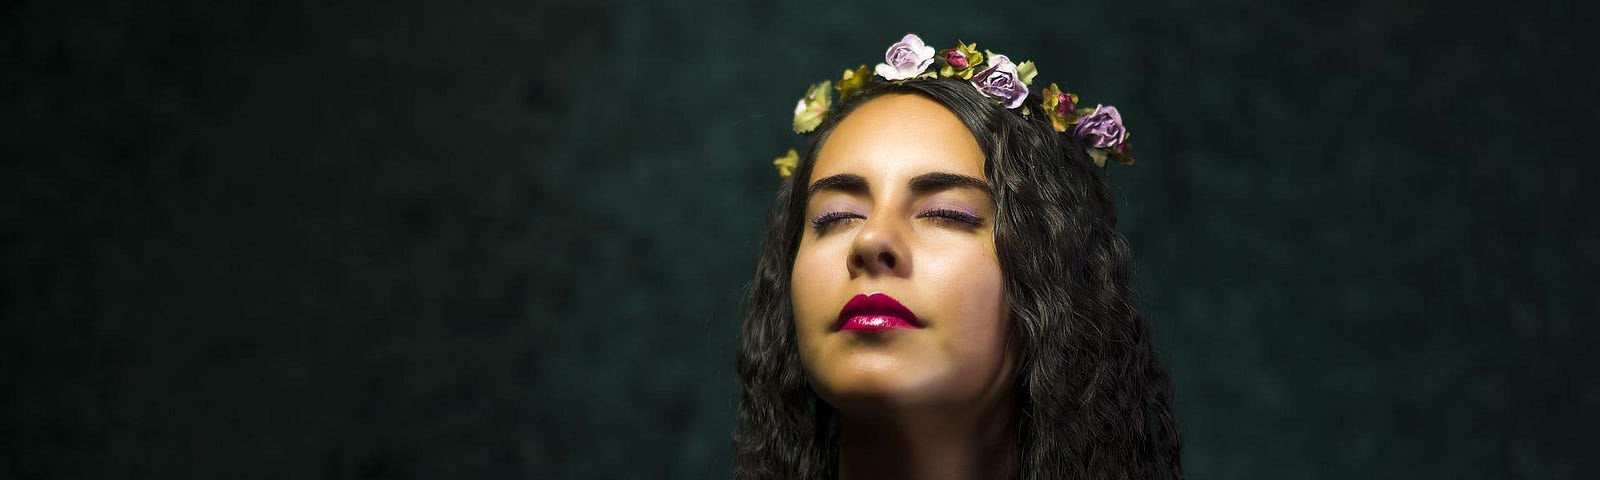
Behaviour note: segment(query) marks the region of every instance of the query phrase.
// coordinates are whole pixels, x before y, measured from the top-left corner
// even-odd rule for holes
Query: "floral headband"
[[[845,70],[836,87],[826,80],[810,86],[805,96],[796,103],[793,125],[796,133],[810,133],[820,124],[831,104],[831,90],[837,91],[841,101],[862,88],[873,75],[889,82],[918,78],[959,78],[967,81],[983,95],[999,102],[1007,109],[1018,110],[1025,116],[1032,114],[1024,103],[1037,70],[1032,61],[1013,63],[1008,57],[988,51],[978,52],[976,44],[958,43],[958,47],[936,52],[915,34],[908,34],[886,50],[885,61],[870,71],[864,64],[853,70]],[[1063,91],[1053,82],[1041,92],[1043,106],[1055,131],[1070,134],[1084,145],[1097,166],[1104,167],[1108,159],[1130,165],[1135,161],[1128,155],[1130,135],[1123,124],[1120,114],[1114,106],[1098,105],[1093,108],[1078,108],[1078,95]],[[798,163],[798,152],[791,148],[787,154],[773,161],[781,179],[791,176]]]

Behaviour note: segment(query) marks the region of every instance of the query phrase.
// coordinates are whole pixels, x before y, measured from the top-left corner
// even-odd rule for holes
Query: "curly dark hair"
[[[807,141],[794,174],[780,186],[768,220],[761,256],[749,291],[737,367],[742,386],[735,443],[735,478],[837,478],[838,428],[835,410],[818,397],[801,369],[790,295],[790,276],[801,236],[808,181],[817,151],[835,126],[857,107],[878,96],[895,93],[921,94],[947,107],[967,126],[986,155],[985,171],[997,209],[994,235],[1009,313],[1024,345],[1016,381],[1020,477],[1027,479],[1126,479],[1183,478],[1180,461],[1181,439],[1174,412],[1170,379],[1159,361],[1147,324],[1133,302],[1130,286],[1131,251],[1117,230],[1114,199],[1103,173],[1076,139],[1054,131],[1036,94],[1024,103],[1034,115],[1017,115],[978,93],[969,83],[957,79],[933,78],[893,82],[875,80],[834,106]]]

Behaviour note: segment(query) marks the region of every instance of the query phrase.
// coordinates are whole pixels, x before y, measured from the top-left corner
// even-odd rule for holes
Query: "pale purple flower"
[[[1001,101],[1007,109],[1014,109],[1021,105],[1028,95],[1028,88],[1018,76],[1017,66],[1010,61],[1008,57],[996,54],[989,56],[987,67],[973,76],[969,82],[982,93],[987,96]]]
[[[875,73],[887,80],[900,80],[914,77],[920,75],[932,64],[935,54],[935,49],[925,44],[922,39],[914,34],[906,34],[901,41],[890,46],[886,52],[886,63],[881,63],[876,66]]]
[[[1123,145],[1128,136],[1119,113],[1114,106],[1097,105],[1094,111],[1088,115],[1082,117],[1072,134],[1087,146],[1094,148],[1115,148]]]

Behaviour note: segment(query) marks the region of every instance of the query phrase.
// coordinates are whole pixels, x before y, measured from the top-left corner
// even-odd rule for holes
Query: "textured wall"
[[[1193,478],[1596,478],[1600,362],[1587,345],[1600,334],[1597,116],[1595,6],[1565,0],[1530,5],[1402,2],[1327,3],[1165,0],[1144,5],[928,3],[530,2],[26,2],[0,7],[0,389],[0,478],[713,478],[727,475],[737,385],[731,367],[741,300],[775,178],[767,161],[795,143],[788,111],[806,85],[876,56],[908,30],[942,46],[963,38],[1038,63],[1046,80],[1063,81],[1090,100],[1117,103],[1137,136],[1139,165],[1112,172],[1139,264],[1139,288],[1174,373]]]

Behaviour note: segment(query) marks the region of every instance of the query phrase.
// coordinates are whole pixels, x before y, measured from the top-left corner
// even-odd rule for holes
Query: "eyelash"
[[[968,228],[975,228],[982,224],[982,218],[962,211],[943,209],[926,211],[918,217],[929,218],[942,223],[953,223]]]
[[[836,211],[826,213],[815,218],[812,222],[813,229],[819,232],[826,230],[838,221],[850,218],[865,218],[862,216],[852,212]]]
[[[949,224],[966,228],[975,228],[982,224],[982,219],[974,215],[955,210],[940,209],[923,212],[917,218],[928,218],[940,223]],[[836,211],[838,212],[829,212],[819,216],[812,221],[813,228],[820,232],[829,228],[838,221],[853,218],[865,218],[859,214],[850,212]]]

